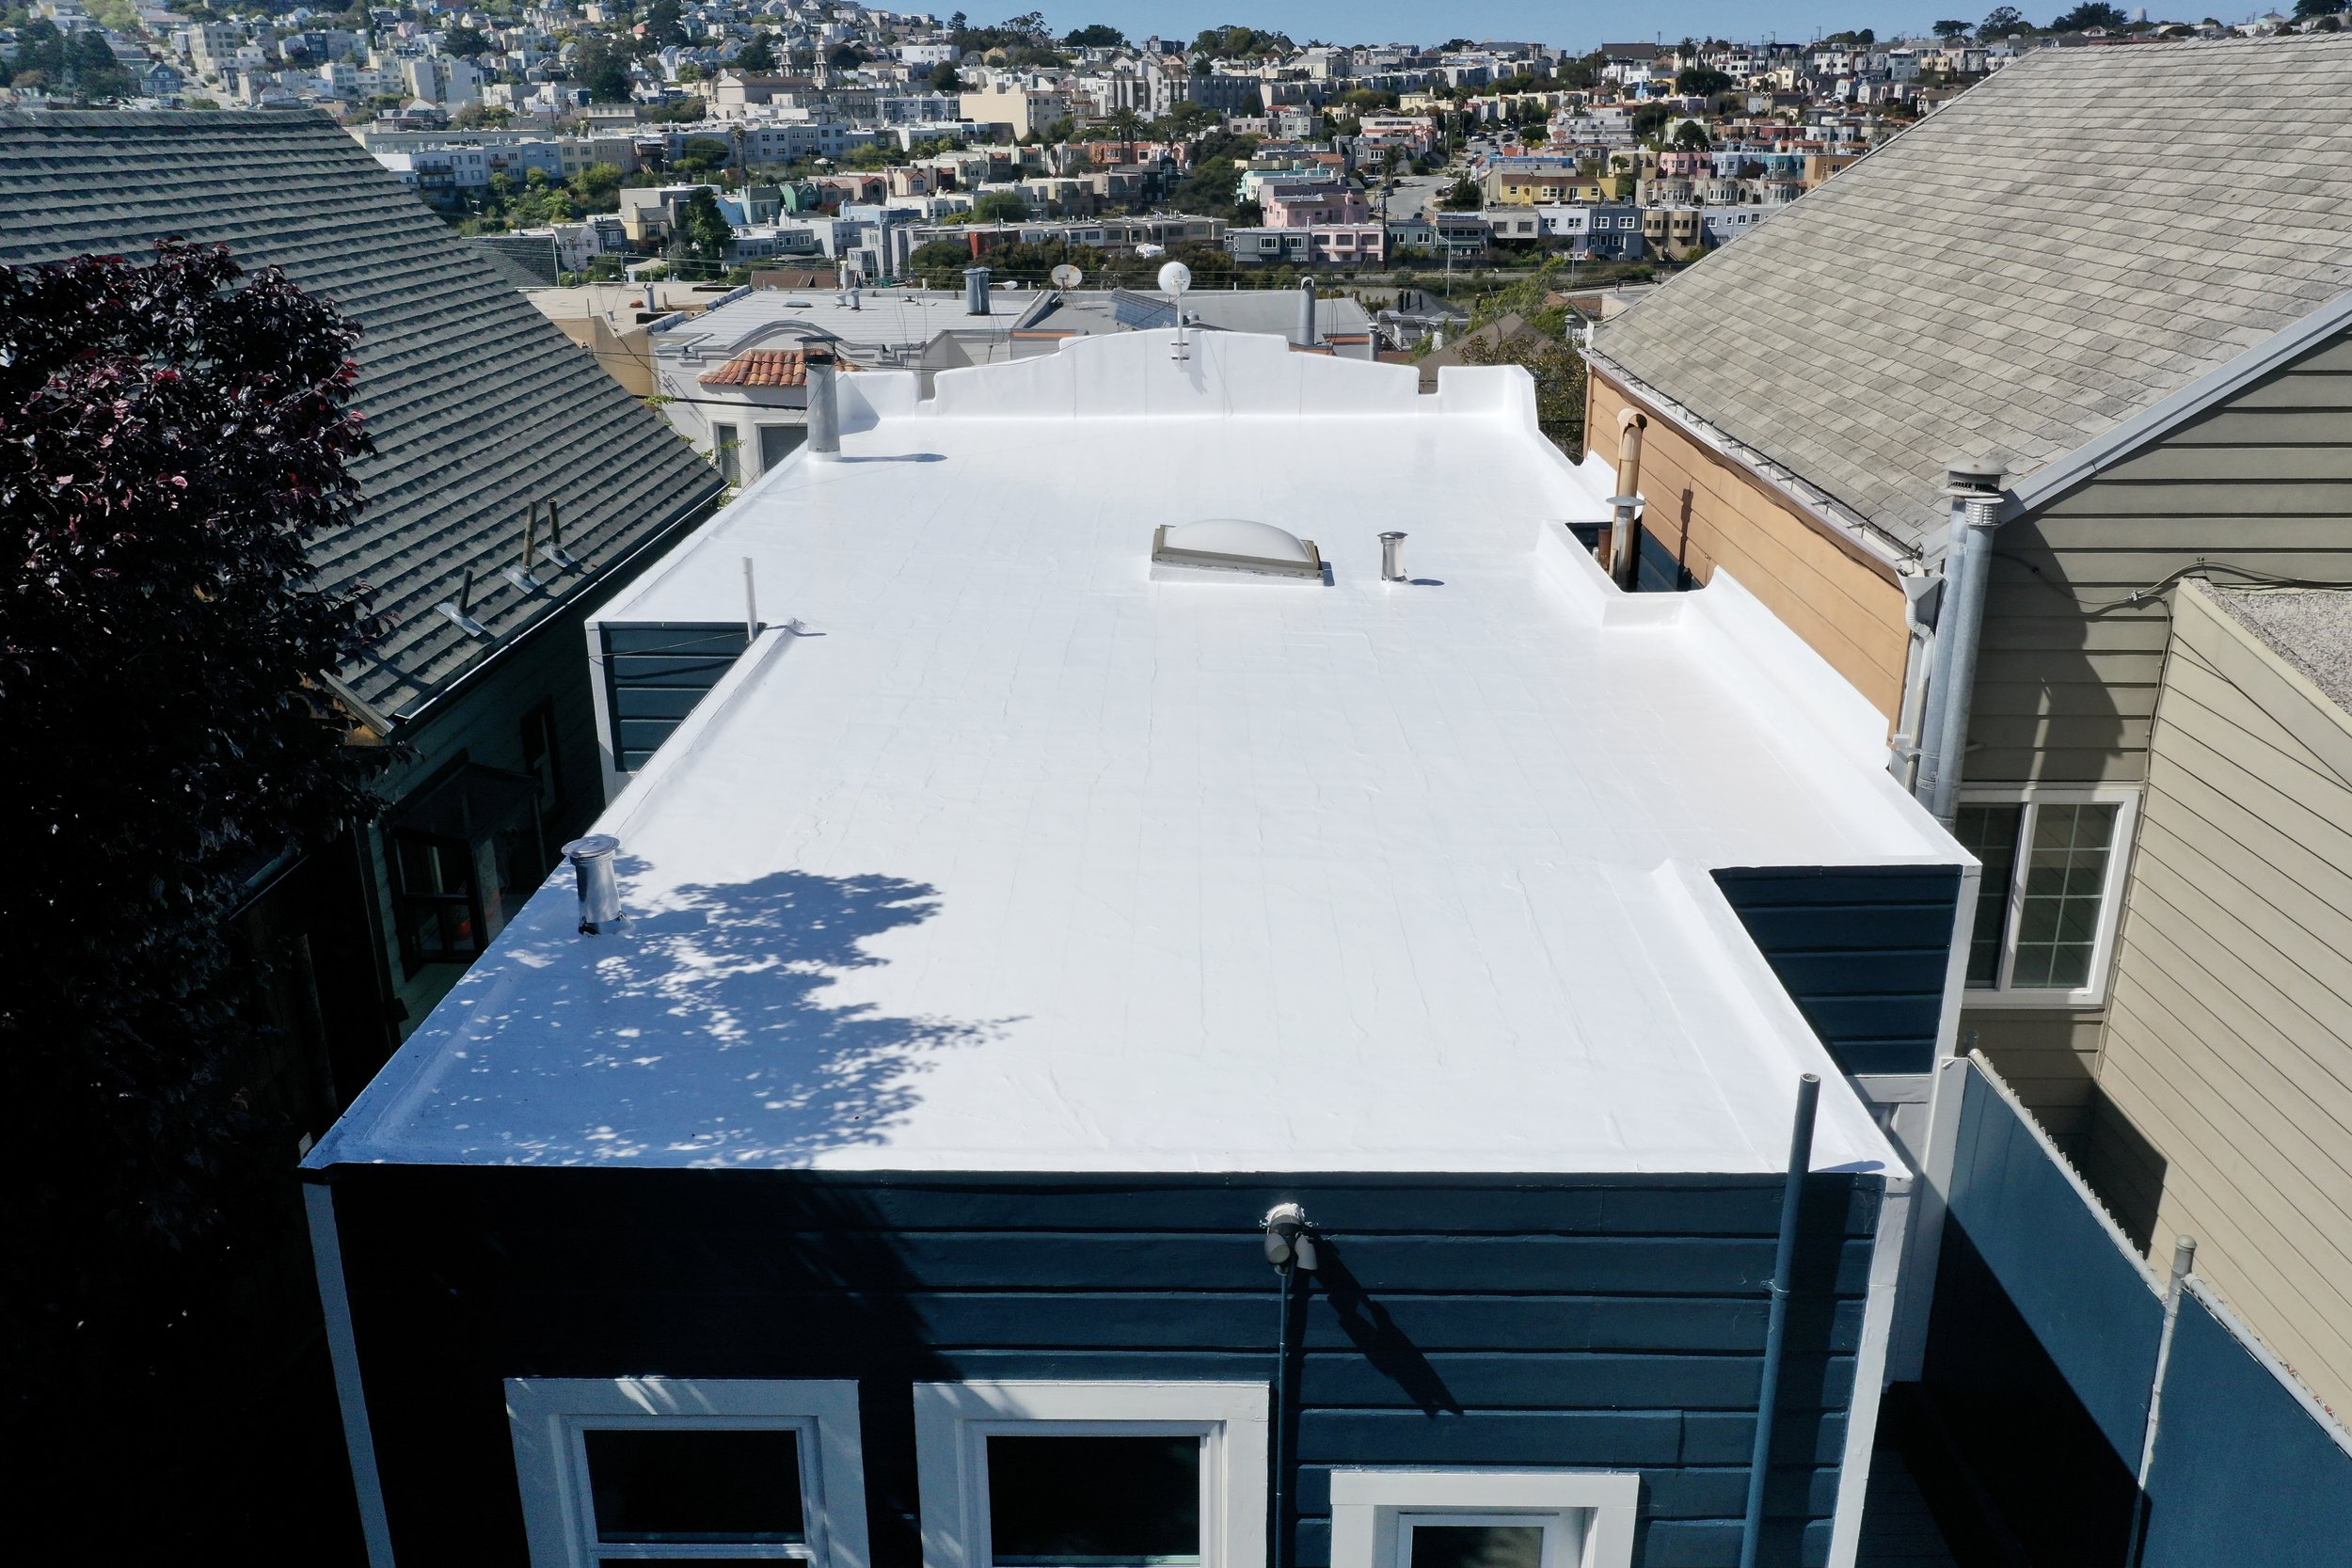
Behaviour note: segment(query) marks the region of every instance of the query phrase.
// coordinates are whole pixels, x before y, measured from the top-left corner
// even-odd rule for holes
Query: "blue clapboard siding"
[[[1696,587],[1696,579],[1680,560],[1674,547],[1645,528],[1637,526],[1635,532],[1636,549],[1636,592],[1682,592]]]
[[[2167,1368],[2149,1493],[2143,1568],[2236,1568],[2258,1561],[2265,1568],[2338,1568],[2352,1558],[2352,1452],[2194,1293],[2184,1293]]]
[[[640,769],[749,646],[744,623],[666,623],[602,624],[600,627],[604,673],[616,766],[622,772]]]
[[[1713,873],[1719,887],[1800,1010],[1844,1070],[1855,1074],[1925,1073],[1932,1068],[1956,915],[1961,871],[1949,865],[1823,868],[1734,868]]]
[[[1302,1568],[1327,1564],[1328,1471],[1338,1465],[1504,1465],[1633,1468],[1645,1479],[1639,1554],[1645,1568],[1725,1568],[1736,1561],[1777,1209],[1778,1179],[850,1178],[804,1173],[341,1167],[332,1176],[389,1511],[403,1560],[523,1561],[500,1382],[505,1376],[671,1375],[860,1380],[876,1568],[918,1568],[911,1384],[967,1378],[1271,1380],[1277,1296],[1255,1227],[1274,1201],[1296,1196],[1327,1235],[1326,1262],[1306,1307],[1299,1431]],[[1772,1487],[1772,1565],[1824,1562],[1882,1179],[1843,1172],[1813,1180]]]

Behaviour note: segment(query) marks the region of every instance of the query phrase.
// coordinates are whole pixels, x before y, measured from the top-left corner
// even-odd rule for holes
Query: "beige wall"
[[[2198,1268],[2325,1400],[2343,1410],[2352,1399],[2352,719],[2232,620],[2201,586],[2184,586],[2174,596],[2174,635],[2155,713],[2145,804],[2098,1072],[2105,1124],[2094,1132],[2094,1161],[2129,1207],[2153,1211],[2153,1249],[2164,1259],[2178,1234],[2199,1239]]]
[[[1632,405],[1651,417],[1644,440],[1640,490],[1647,497],[1644,527],[1678,555],[1702,583],[1722,564],[1893,721],[1899,711],[1907,642],[1903,598],[1891,571],[1780,499],[1746,470],[1692,439],[1655,409],[1635,400],[1597,368],[1589,379],[1587,427],[1589,447],[1615,460],[1618,414]]]

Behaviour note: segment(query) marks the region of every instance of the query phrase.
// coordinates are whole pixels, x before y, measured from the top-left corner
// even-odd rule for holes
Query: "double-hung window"
[[[926,1568],[1265,1568],[1268,1389],[1264,1384],[1023,1382],[916,1385],[914,1397]]]
[[[1632,1473],[1554,1470],[1510,1471],[1467,1468],[1444,1470],[1338,1469],[1331,1472],[1331,1568],[1627,1568],[1631,1558],[1641,1478]]]
[[[505,1389],[532,1568],[617,1568],[647,1562],[696,1562],[739,1568],[761,1562],[795,1562],[814,1568],[866,1568],[868,1561],[856,1388],[852,1382],[632,1379],[509,1379]]]
[[[2091,1006],[2104,1000],[2130,845],[2137,793],[2109,786],[1964,790],[1956,816],[1954,834],[1984,865],[1971,931],[1966,975],[1969,1006]]]

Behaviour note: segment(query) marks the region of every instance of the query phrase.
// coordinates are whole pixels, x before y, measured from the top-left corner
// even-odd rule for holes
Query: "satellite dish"
[[[1180,294],[1189,287],[1191,277],[1189,267],[1180,261],[1170,261],[1162,267],[1157,276],[1158,285],[1163,292],[1172,294]]]
[[[1135,247],[1135,252],[1138,257],[1147,258],[1165,254],[1165,247],[1159,245],[1151,243],[1139,243]]]
[[[1066,290],[1078,288],[1084,276],[1077,266],[1066,262],[1054,266],[1049,275],[1050,280],[1057,288]]]

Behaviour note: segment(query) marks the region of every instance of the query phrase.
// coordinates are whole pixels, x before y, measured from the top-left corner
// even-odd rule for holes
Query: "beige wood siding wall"
[[[1720,563],[1893,721],[1899,711],[1907,642],[1902,594],[1887,566],[1869,559],[1777,497],[1750,473],[1693,439],[1596,370],[1588,381],[1587,448],[1615,459],[1619,413],[1631,405],[1651,417],[1645,436],[1640,489],[1648,498],[1644,523],[1704,584]]]
[[[2202,559],[2286,576],[2352,579],[2352,347],[2340,339],[2322,346],[2041,510],[2003,528],[1990,593],[1971,724],[1967,777],[1973,782],[2140,782],[2145,772],[2148,739],[2169,628],[2161,592],[2134,607],[2128,596]]]
[[[2138,1183],[2129,1206],[2153,1210],[2153,1251],[2166,1258],[2176,1235],[2200,1240],[2199,1268],[2335,1409],[2352,1402],[2352,720],[2192,586],[2175,594],[2175,634],[2153,728],[2146,800],[2098,1074],[2106,1115],[2122,1118],[2137,1138],[2100,1140],[2109,1179]]]

